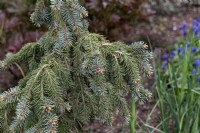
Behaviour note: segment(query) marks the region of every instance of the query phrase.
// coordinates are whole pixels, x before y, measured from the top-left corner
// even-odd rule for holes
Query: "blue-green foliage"
[[[84,19],[87,15],[86,9],[80,5],[77,0],[39,0],[36,5],[35,11],[31,16],[31,20],[38,26],[47,25],[50,30],[36,42],[25,45],[18,53],[9,55],[2,61],[0,61],[0,69],[6,69],[16,63],[24,63],[26,68],[25,71],[25,77],[19,82],[18,86],[6,92],[0,94],[0,132],[22,132],[31,133],[35,132],[44,133],[53,133],[80,132],[84,130],[81,128],[83,124],[86,124],[95,118],[108,123],[112,122],[112,117],[114,114],[114,109],[117,107],[125,119],[129,117],[129,108],[124,97],[127,93],[131,93],[136,100],[145,101],[151,97],[151,93],[147,90],[143,88],[141,74],[151,75],[152,71],[149,61],[152,53],[147,50],[148,46],[143,42],[138,42],[129,46],[121,42],[110,43],[101,35],[90,33],[88,30],[88,22]]]

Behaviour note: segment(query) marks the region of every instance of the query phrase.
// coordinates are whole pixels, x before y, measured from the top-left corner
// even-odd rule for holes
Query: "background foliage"
[[[0,44],[1,47],[5,47],[7,48],[7,52],[17,52],[25,43],[30,42],[36,41],[41,35],[42,34],[37,31],[35,31],[35,29],[31,24],[29,19],[31,11],[32,12],[34,8],[34,6],[35,0],[30,1],[20,0],[15,0],[9,1],[9,2],[5,0],[1,0],[0,3],[1,10],[0,11],[0,25],[1,29]]]
[[[84,0],[83,2],[86,6],[89,12],[89,19],[91,23],[90,28],[92,31],[101,33],[103,34],[110,35],[111,30],[116,28],[120,26],[124,26],[124,28],[128,27],[124,24],[133,24],[137,21],[146,20],[146,19],[148,15],[145,11],[143,5],[148,1],[146,0],[122,0],[124,1],[118,0]]]
[[[180,29],[184,37],[177,42],[177,49],[173,50],[168,54],[163,54],[163,62],[161,68],[157,68],[157,91],[162,120],[161,129],[165,132],[181,132],[196,133],[200,131],[200,89],[199,90],[200,84],[200,59],[199,61],[200,55],[199,51],[200,43],[199,36],[200,18],[193,19],[192,30],[188,30],[188,25],[185,23],[180,26]]]

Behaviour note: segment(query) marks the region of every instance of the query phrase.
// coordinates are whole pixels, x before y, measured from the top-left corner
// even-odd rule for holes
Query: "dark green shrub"
[[[86,124],[93,119],[99,119],[104,122],[108,123],[112,121],[113,111],[117,107],[125,119],[129,119],[129,108],[123,96],[130,92],[135,100],[145,101],[151,97],[151,93],[142,87],[142,80],[140,74],[151,75],[152,69],[149,60],[151,53],[146,50],[149,47],[143,42],[137,42],[130,45],[126,45],[121,42],[116,42],[110,43],[101,35],[88,32],[88,22],[84,19],[88,14],[85,8],[79,5],[77,0],[41,0],[36,3],[35,12],[31,15],[31,19],[36,26],[46,25],[50,30],[36,42],[25,45],[18,53],[9,55],[0,63],[0,69],[6,69],[16,63],[21,62],[25,64],[26,68],[24,71],[25,75],[16,87],[12,88],[8,91],[4,92],[0,95],[0,124],[1,132],[22,132],[31,133],[35,132],[44,133],[51,133],[82,132],[82,124]]]

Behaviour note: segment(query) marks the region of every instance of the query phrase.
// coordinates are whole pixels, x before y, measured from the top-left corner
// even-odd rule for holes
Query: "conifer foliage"
[[[121,42],[115,42],[111,43],[105,39],[102,35],[95,34],[88,31],[88,22],[83,18],[87,17],[87,12],[85,8],[78,4],[78,0],[38,0],[34,12],[30,17],[36,26],[47,25],[50,30],[36,42],[27,44],[17,54],[9,54],[4,60],[0,62],[0,66],[1,70],[5,69],[17,63],[24,63],[26,67],[25,71],[25,77],[21,80],[17,86],[5,92],[0,95],[0,132],[5,132],[44,133],[53,133],[80,132],[83,125],[95,118],[107,123],[112,122],[113,110],[117,107],[126,119],[129,117],[129,108],[124,98],[125,94],[130,93],[137,100],[145,101],[151,97],[151,93],[142,87],[141,74],[151,75],[152,69],[149,60],[152,56],[147,50],[147,45],[143,42],[137,42],[130,45],[126,45]]]

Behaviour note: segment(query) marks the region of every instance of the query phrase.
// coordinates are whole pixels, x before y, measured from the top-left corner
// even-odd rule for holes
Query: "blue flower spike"
[[[183,30],[187,28],[187,23],[185,21],[183,24],[178,27],[180,28],[178,29]]]
[[[164,54],[162,58],[164,59],[162,60],[167,60],[168,59],[168,55],[166,54]]]
[[[182,33],[185,37],[187,34],[187,23],[183,23],[183,24],[179,26],[179,28],[182,32]]]
[[[193,65],[194,68],[199,67],[200,67],[200,60],[194,60]]]
[[[200,77],[199,75],[197,79],[198,81],[200,84]]]
[[[178,54],[180,54],[182,52],[182,48],[180,47],[178,47],[177,52],[178,50]]]
[[[198,37],[199,36],[200,28],[200,17],[197,18],[193,20],[192,29],[194,33],[194,36]]]
[[[195,67],[192,71],[192,74],[195,75],[197,71],[196,71]]]
[[[182,33],[185,37],[187,34],[187,30],[186,29],[182,31]]]
[[[200,22],[200,18],[199,16],[196,20],[199,22]]]
[[[190,47],[190,42],[187,41],[186,43],[186,47]]]
[[[197,47],[195,46],[193,47],[191,48],[193,49],[191,49],[193,53],[196,53],[197,51]]]
[[[173,50],[170,55],[170,58],[173,59],[175,55],[175,51]]]
[[[168,61],[164,61],[162,64],[162,69],[165,70],[168,64]]]
[[[194,30],[194,35],[197,37],[199,33],[199,28],[197,26]]]

